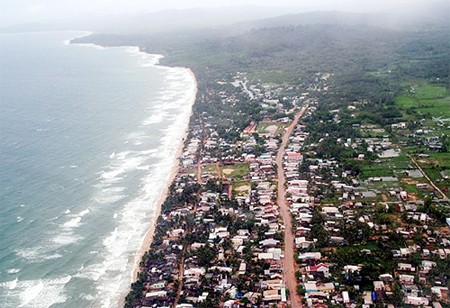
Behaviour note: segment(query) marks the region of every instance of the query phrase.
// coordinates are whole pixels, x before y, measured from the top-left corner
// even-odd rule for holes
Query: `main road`
[[[302,117],[307,108],[308,107],[303,107],[295,116],[292,122],[285,130],[280,147],[279,147],[276,158],[278,182],[278,190],[277,201],[283,221],[285,227],[284,232],[284,258],[283,260],[284,282],[290,294],[290,303],[291,307],[302,307],[301,301],[299,296],[297,293],[297,282],[295,274],[296,269],[294,257],[294,236],[292,230],[292,226],[291,215],[289,210],[289,206],[286,200],[286,191],[285,182],[286,182],[283,165],[283,158],[285,153],[285,149],[291,135],[300,118]]]

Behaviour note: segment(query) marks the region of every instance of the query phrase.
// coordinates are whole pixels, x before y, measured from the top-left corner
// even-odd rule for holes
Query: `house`
[[[307,241],[305,237],[297,237],[296,236],[295,241],[296,248],[300,248],[305,249],[309,247],[315,243],[312,241]]]
[[[350,303],[350,301],[349,292],[347,291],[343,291],[342,294],[342,296],[344,304],[346,304]]]
[[[166,285],[166,282],[164,281],[156,281],[158,282],[153,282],[155,283],[150,284],[150,289],[164,289]]]
[[[410,249],[408,248],[400,248],[400,253],[402,257],[406,257],[410,255],[412,253]]]
[[[449,290],[449,289],[450,288],[446,287],[435,286],[431,288],[432,293],[437,295],[437,298],[440,300],[448,300]]]
[[[272,280],[265,280],[261,282],[261,286],[271,290],[280,290],[283,285],[283,281],[280,279],[274,279]]]
[[[279,294],[279,290],[267,290],[263,292],[263,300],[264,302],[279,301],[281,300],[281,295]]]
[[[289,152],[291,153],[287,153],[287,161],[290,163],[297,163],[301,162],[303,158],[302,154],[293,152]]]
[[[404,299],[404,303],[408,305],[419,306],[426,306],[429,304],[429,300],[425,297],[407,296]]]
[[[319,263],[319,264],[315,266],[307,267],[307,271],[310,273],[315,274],[319,274],[324,276],[325,277],[329,277],[330,273],[329,272],[329,267],[326,265],[322,263]]]
[[[363,296],[364,304],[367,305],[372,305],[373,303],[372,296],[372,292],[368,291],[364,291]]]
[[[397,269],[400,271],[402,271],[415,272],[416,269],[411,264],[403,263],[399,263]]]
[[[223,307],[226,308],[234,308],[236,304],[238,307],[239,303],[237,300],[228,300],[224,303]],[[176,307],[178,308],[178,306]]]
[[[377,291],[383,291],[385,290],[385,286],[383,281],[373,281],[374,290]]]
[[[260,246],[264,248],[269,247],[275,247],[279,246],[280,241],[279,240],[271,239],[266,239],[262,241],[260,241]]]
[[[245,262],[241,262],[241,265],[240,263],[238,274],[241,275],[245,275],[246,271],[246,269],[247,267]]]
[[[399,280],[401,284],[407,285],[411,285],[414,284],[414,278],[416,278],[412,275],[402,274],[399,275]]]
[[[161,297],[165,297],[167,294],[167,292],[162,290],[161,291],[157,291],[147,292],[145,296],[148,299]]]
[[[300,253],[298,257],[300,261],[315,260],[319,260],[323,257],[322,256],[320,252],[307,252],[305,253]]]
[[[339,209],[336,207],[331,207],[326,206],[322,207],[322,213],[329,216],[337,216],[335,215],[339,214]]]
[[[351,273],[358,272],[362,269],[361,268],[360,266],[349,265],[345,265],[344,267],[344,271],[348,273],[349,272],[353,272]]]
[[[394,280],[393,276],[391,274],[385,273],[387,274],[383,274],[379,275],[379,279],[384,282],[393,282]]]
[[[202,267],[203,268],[190,268],[185,270],[184,272],[184,276],[188,278],[189,277],[200,277],[200,276],[205,274],[206,270],[206,269]]]
[[[201,294],[198,298],[198,302],[202,302],[206,300],[209,294],[208,292],[203,292],[202,295]]]
[[[317,284],[317,288],[319,292],[331,293],[335,291],[335,287],[333,283],[329,282],[331,283],[319,283]]]
[[[273,259],[274,256],[273,253],[265,252],[263,253],[258,253],[258,259],[260,260],[264,260]]]

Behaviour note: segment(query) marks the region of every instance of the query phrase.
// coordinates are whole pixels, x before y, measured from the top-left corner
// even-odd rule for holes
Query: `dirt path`
[[[286,190],[285,183],[286,181],[283,166],[283,157],[285,153],[285,149],[291,134],[301,116],[303,115],[307,107],[303,107],[296,115],[293,121],[289,127],[287,127],[283,136],[281,145],[280,146],[276,158],[278,181],[278,193],[277,202],[279,206],[281,215],[285,228],[285,238],[284,240],[285,244],[283,265],[284,271],[284,282],[290,294],[290,305],[293,307],[302,307],[301,300],[296,291],[297,283],[295,275],[295,270],[296,266],[294,258],[294,236],[292,230],[292,222],[289,207],[286,201]]]
[[[416,161],[412,156],[408,154],[408,156],[413,163],[419,170],[428,181],[433,188],[440,193],[443,199],[448,199],[446,195],[442,190],[438,188],[435,184],[427,175]]]
[[[220,168],[220,163],[218,162],[216,162],[215,165],[217,175],[219,179],[222,179],[223,176],[221,171]]]

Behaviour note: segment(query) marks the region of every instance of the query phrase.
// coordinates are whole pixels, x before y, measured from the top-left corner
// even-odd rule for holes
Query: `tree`
[[[213,249],[208,246],[204,246],[197,249],[196,253],[198,260],[200,266],[209,267],[216,254],[216,253]]]

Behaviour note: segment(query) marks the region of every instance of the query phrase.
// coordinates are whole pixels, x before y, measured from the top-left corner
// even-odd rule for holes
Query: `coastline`
[[[185,127],[180,137],[180,142],[176,151],[169,177],[164,185],[164,189],[162,190],[160,195],[155,203],[155,211],[146,218],[150,221],[150,228],[146,231],[139,249],[134,254],[130,255],[130,259],[133,260],[133,268],[130,274],[130,281],[127,282],[127,288],[122,291],[117,303],[119,307],[124,307],[125,299],[130,290],[130,285],[137,280],[138,274],[141,269],[139,265],[143,256],[150,248],[156,228],[156,222],[161,213],[162,206],[168,195],[170,186],[178,175],[180,170],[180,158],[183,152],[185,144],[189,131],[189,125],[193,112],[193,107],[196,101],[198,89],[197,80],[191,69],[186,67],[173,67],[160,65],[160,60],[165,56],[160,54],[155,54],[149,53],[139,46],[132,46],[128,45],[120,46],[104,46],[94,43],[81,43],[73,42],[74,39],[92,35],[93,32],[86,31],[82,31],[82,35],[70,39],[63,42],[64,45],[73,44],[102,49],[105,48],[112,48],[116,47],[123,48],[127,48],[133,53],[140,54],[147,63],[143,66],[157,66],[174,68],[186,71],[189,75],[193,82],[193,89],[192,96],[189,101],[190,105],[189,113],[186,117],[186,122]]]
[[[195,103],[198,89],[196,79],[194,74],[191,69],[187,68],[182,68],[185,69],[194,81],[195,85],[194,94],[191,101],[191,107],[190,112],[188,118],[189,119],[181,138],[182,138],[177,150],[175,160],[171,171],[170,176],[156,204],[156,210],[151,218],[152,222],[149,230],[146,232],[141,248],[136,252],[135,257],[135,268],[133,272],[132,278],[132,282],[136,281],[138,274],[141,270],[139,264],[142,258],[146,251],[148,251],[153,240],[154,233],[156,229],[156,223],[157,219],[161,213],[161,208],[169,193],[169,188],[171,184],[175,179],[180,170],[180,158],[183,152],[184,147],[184,143],[187,138],[189,131],[189,121],[193,114],[192,108]]]

